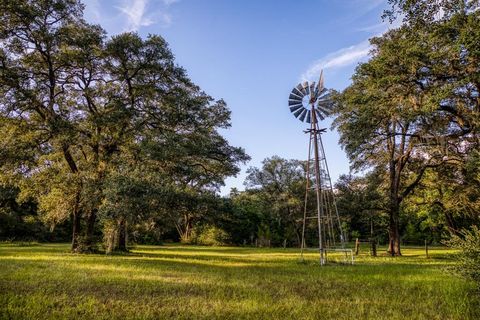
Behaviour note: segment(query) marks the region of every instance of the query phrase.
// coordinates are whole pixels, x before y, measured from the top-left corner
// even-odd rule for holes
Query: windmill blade
[[[288,105],[290,106],[298,104],[302,104],[302,101],[300,100],[289,100]]]
[[[324,81],[323,70],[322,68],[320,75],[318,83],[318,89],[320,93],[324,88]]]
[[[324,89],[318,91],[320,93],[318,94],[319,96],[320,97],[327,95],[329,92],[329,90],[325,88],[322,88]],[[318,86],[317,89],[318,90]]]
[[[296,112],[295,110],[294,115],[297,119],[299,115],[305,110],[306,110],[306,109],[302,107],[303,108],[299,108]]]
[[[324,96],[320,96],[318,100],[317,105],[327,107],[325,106],[333,105],[332,92],[327,92],[329,93],[322,95]]]
[[[296,87],[296,88],[300,93],[301,91],[302,97],[306,95],[306,92],[303,86],[301,85],[303,84],[298,84]]]
[[[307,81],[306,80],[303,84],[303,87],[307,95],[310,94],[310,89],[309,85]]]
[[[334,107],[332,102],[330,101],[322,101],[317,103],[317,108],[322,109],[328,110],[330,112],[332,111]]]
[[[301,114],[299,118],[299,120],[303,122],[306,116],[309,112],[308,110],[304,108],[302,113]]]
[[[326,117],[328,117],[331,113],[332,111],[328,109],[320,107],[316,110],[318,111]]]
[[[312,98],[315,99],[316,99],[316,93],[315,82],[314,82],[310,84],[310,93]]]
[[[317,100],[319,96],[319,94],[318,87],[315,86],[313,93],[313,100]]]
[[[301,108],[303,108],[303,105],[300,104],[300,105],[291,106],[290,109],[290,110],[292,113],[296,111]]]
[[[308,110],[308,112],[306,120],[307,123],[311,123],[311,110]]]
[[[289,99],[292,100],[297,100],[301,101],[303,97],[296,95],[292,90],[292,92],[289,96]]]
[[[325,90],[322,90],[320,98],[321,97],[323,99],[328,99],[332,97],[333,93],[333,92],[327,89],[323,89]]]
[[[319,99],[317,103],[318,106],[327,107],[333,108],[333,100],[331,99],[325,99],[321,98],[323,99]]]
[[[292,112],[297,110],[298,109],[303,107],[303,105],[301,104],[296,104],[298,105],[294,105],[290,106],[290,109]]]
[[[300,97],[301,98],[303,98],[304,94],[295,87],[294,89],[293,87],[292,94],[293,94]]]
[[[315,111],[317,118],[321,119],[319,120],[324,120],[325,118],[319,110],[315,110]]]

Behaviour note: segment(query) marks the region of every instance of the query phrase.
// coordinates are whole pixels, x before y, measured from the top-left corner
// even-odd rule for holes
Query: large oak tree
[[[479,142],[478,130],[480,106],[479,58],[480,49],[478,40],[479,20],[479,11],[459,5],[459,1],[443,1],[439,7],[428,1],[392,1],[406,16],[406,23],[401,27],[371,40],[373,47],[371,60],[358,66],[353,77],[353,82],[338,98],[338,116],[335,123],[341,134],[341,141],[355,169],[377,168],[385,171],[383,189],[389,200],[385,209],[389,214],[390,253],[400,255],[399,217],[402,203],[418,187],[426,171],[446,165],[459,165],[464,162],[464,156],[469,150],[478,148]],[[396,15],[394,11],[388,13],[391,17]],[[439,19],[440,9],[443,16]]]
[[[2,1],[0,3],[0,117],[3,139],[0,157],[3,176],[22,184],[24,191],[37,198],[41,207],[55,222],[71,216],[73,226],[72,235],[72,251],[92,251],[95,247],[95,230],[101,209],[105,217],[115,218],[120,228],[125,228],[128,208],[132,210],[148,188],[166,199],[152,202],[151,211],[159,211],[169,203],[172,192],[159,191],[159,186],[171,191],[191,188],[198,194],[222,185],[224,177],[238,173],[238,163],[248,159],[242,149],[233,147],[219,134],[218,129],[229,127],[230,112],[222,100],[215,101],[189,80],[184,69],[175,64],[174,58],[165,41],[159,35],[143,39],[134,33],[126,33],[107,39],[100,26],[88,24],[83,18],[83,6],[78,0]],[[124,207],[115,214],[111,214],[114,199],[123,199]],[[125,180],[137,192],[125,192]],[[145,174],[121,178],[140,171]]]

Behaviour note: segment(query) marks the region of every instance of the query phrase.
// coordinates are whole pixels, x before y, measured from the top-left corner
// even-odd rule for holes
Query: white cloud
[[[161,23],[164,27],[169,26],[172,22],[172,17],[168,12],[168,8],[175,3],[179,2],[181,0],[163,0],[160,2],[155,2],[157,8],[155,9],[150,6],[149,0],[123,0],[123,5],[117,7],[127,18],[124,30],[133,31],[139,30],[142,27],[151,25],[155,23]]]
[[[315,79],[320,74],[320,70],[324,69],[331,69],[338,68],[346,66],[351,65],[358,62],[367,57],[371,48],[368,40],[349,47],[343,48],[339,50],[329,54],[322,58],[316,61],[301,75],[302,81]]]
[[[366,60],[372,48],[368,39],[354,45],[340,49],[334,52],[330,53],[311,64],[305,72],[301,76],[301,81],[316,79],[322,69],[334,69],[352,65]],[[398,28],[401,24],[401,19],[397,19],[391,24],[385,21],[381,23],[359,29],[359,31],[364,31],[373,32],[372,36],[379,36],[388,30]]]
[[[148,0],[135,0],[131,1],[125,1],[122,6],[117,7],[127,18],[127,23],[125,28],[130,31],[138,30],[141,26],[148,26],[154,23],[153,19],[145,15],[148,2]]]

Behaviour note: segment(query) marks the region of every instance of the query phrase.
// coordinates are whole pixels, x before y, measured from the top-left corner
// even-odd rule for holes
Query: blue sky
[[[82,0],[86,5],[85,16],[91,22],[101,24],[110,35],[133,30],[144,36],[150,33],[160,35],[167,40],[176,58],[177,63],[186,69],[191,79],[210,95],[217,99],[224,98],[232,112],[232,127],[222,132],[232,145],[244,147],[252,159],[237,177],[227,179],[221,194],[228,194],[232,186],[242,190],[246,169],[251,166],[260,166],[263,159],[276,155],[289,159],[306,159],[308,138],[303,132],[307,125],[294,118],[287,105],[289,92],[301,80],[317,80],[320,70],[324,69],[325,87],[341,90],[347,86],[357,63],[368,59],[369,44],[368,39],[393,27],[382,20],[380,15],[387,6],[386,0],[317,0],[91,0]],[[333,182],[342,174],[349,173],[349,164],[345,154],[338,143],[338,133],[329,130],[323,137],[327,158]],[[329,129],[331,121],[325,120],[323,126]]]

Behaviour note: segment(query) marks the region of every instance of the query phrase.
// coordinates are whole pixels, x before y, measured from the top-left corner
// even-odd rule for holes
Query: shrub
[[[471,230],[463,230],[457,235],[453,235],[450,240],[446,241],[446,244],[450,247],[460,250],[457,256],[459,264],[453,267],[452,268],[455,273],[475,281],[480,290],[480,230],[477,226],[473,226]]]
[[[192,242],[199,245],[214,246],[218,246],[227,245],[229,242],[229,236],[227,232],[220,228],[211,225],[207,225],[202,227],[195,229],[192,234]]]

